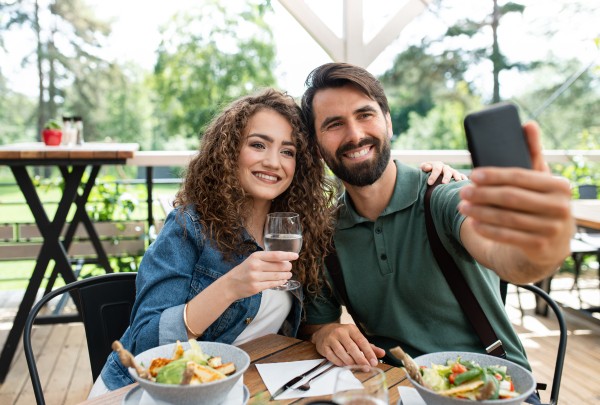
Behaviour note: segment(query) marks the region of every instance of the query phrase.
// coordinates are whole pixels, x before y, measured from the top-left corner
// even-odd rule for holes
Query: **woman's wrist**
[[[244,297],[241,296],[235,287],[235,283],[233,282],[232,277],[230,271],[216,280],[211,286],[219,290],[225,300],[230,304]]]

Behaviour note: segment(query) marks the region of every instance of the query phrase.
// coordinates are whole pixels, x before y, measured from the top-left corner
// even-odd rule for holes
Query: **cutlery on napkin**
[[[262,379],[270,394],[272,395],[285,384],[292,379],[304,373],[318,365],[323,360],[306,360],[302,361],[262,364],[256,364],[257,369]],[[300,381],[290,389],[277,396],[277,400],[305,397],[313,397],[333,394],[334,386],[338,372],[334,369],[314,381],[308,391],[303,391],[292,389],[304,383]],[[304,378],[304,381],[321,372],[331,365],[331,363],[327,363]],[[363,385],[357,380],[348,388],[362,389]]]

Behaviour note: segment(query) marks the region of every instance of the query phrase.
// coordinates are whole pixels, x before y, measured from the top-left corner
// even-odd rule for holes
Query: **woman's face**
[[[251,117],[243,135],[242,146],[238,159],[239,180],[244,191],[253,197],[255,201],[264,200],[272,200],[284,192],[290,185],[294,175],[296,163],[296,149],[292,137],[293,130],[289,121],[282,115],[272,110],[260,110]]]

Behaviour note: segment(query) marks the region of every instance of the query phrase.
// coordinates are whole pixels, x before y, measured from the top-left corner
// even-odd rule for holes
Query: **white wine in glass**
[[[264,241],[266,251],[282,251],[299,253],[302,245],[302,232],[299,215],[295,213],[285,212],[273,213],[268,214],[265,224]],[[301,284],[295,280],[289,280],[277,287],[272,288],[272,290],[283,291],[289,291],[299,288]]]

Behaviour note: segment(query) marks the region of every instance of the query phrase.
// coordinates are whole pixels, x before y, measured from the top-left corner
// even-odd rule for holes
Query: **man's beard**
[[[335,153],[335,157],[323,148],[320,147],[321,154],[326,163],[336,176],[346,183],[353,186],[360,187],[371,185],[377,181],[382,175],[388,165],[390,158],[391,143],[386,131],[382,141],[373,137],[368,137],[362,140],[357,144],[345,144],[338,148]],[[368,145],[373,145],[373,159],[353,164],[350,167],[345,165],[342,155],[347,152]]]

